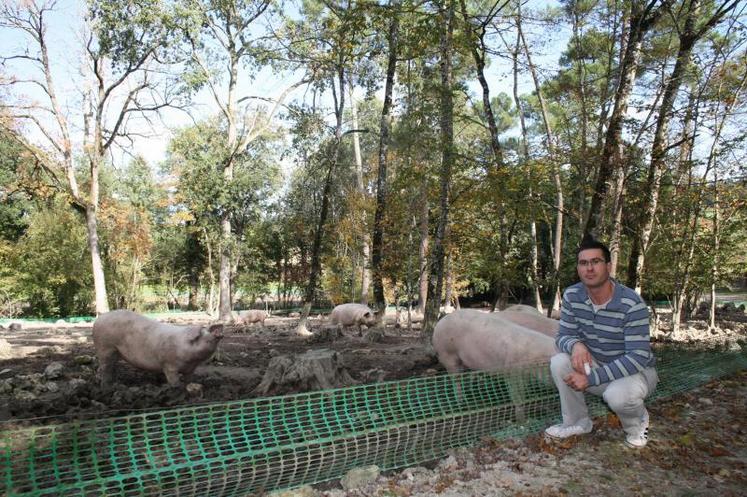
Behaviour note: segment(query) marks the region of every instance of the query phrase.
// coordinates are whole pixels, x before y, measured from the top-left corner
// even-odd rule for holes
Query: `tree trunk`
[[[454,283],[453,264],[453,260],[451,250],[446,257],[446,261],[445,270],[446,273],[445,278],[445,287],[444,304],[445,308],[451,307],[451,303],[454,296]]]
[[[362,258],[360,270],[361,274],[361,292],[359,302],[364,305],[368,305],[368,299],[370,280],[370,244],[365,221],[365,212],[361,210],[353,215],[360,216],[359,221],[364,228],[362,235]],[[363,164],[360,143],[360,137],[357,131],[352,133],[353,145],[356,164],[356,189],[361,198],[364,198],[366,194],[363,179]],[[351,81],[349,85],[349,92],[353,130],[359,130],[357,107],[353,97],[353,85]],[[355,285],[353,285],[353,292],[355,292]]]
[[[482,92],[482,101],[490,135],[490,144],[495,162],[495,167],[499,170],[504,167],[503,154],[499,139],[499,135],[490,97],[490,89],[485,75],[486,57],[486,48],[484,39],[485,31],[485,24],[480,25],[476,31],[471,23],[471,19],[468,14],[465,0],[460,0],[460,5],[461,11],[464,21],[464,28],[470,43],[470,49],[474,61],[478,79]],[[485,18],[485,23],[489,22],[497,12],[491,11]]]
[[[563,187],[559,168],[557,155],[555,151],[553,132],[541,85],[526,42],[521,25],[521,15],[520,10],[517,19],[517,31],[522,43],[527,61],[533,80],[540,105],[546,137],[546,141],[553,172],[553,179],[556,191],[556,220],[553,253],[553,274],[552,278],[553,300],[548,312],[560,310],[560,267],[562,255],[563,222],[564,202]]]
[[[228,185],[233,181],[234,173],[234,153],[237,149],[238,141],[238,123],[236,89],[238,77],[239,58],[234,50],[229,55],[230,64],[229,66],[228,93],[226,107],[224,112],[228,125],[226,144],[229,154],[222,166],[224,180]],[[231,319],[232,302],[231,287],[231,262],[232,242],[231,213],[227,211],[222,214],[221,219],[220,261],[219,272],[219,298],[218,319],[228,323]]]
[[[345,87],[345,73],[341,59],[337,67],[337,75],[339,90],[339,101],[335,98],[336,127],[333,148],[327,158],[329,164],[324,184],[319,219],[316,229],[312,248],[310,274],[304,297],[304,302],[298,326],[296,330],[297,334],[304,336],[310,334],[306,325],[312,304],[315,300],[317,281],[321,272],[321,248],[324,235],[324,230],[328,214],[332,184],[335,172],[339,159],[342,134]],[[334,79],[331,85],[334,94]]]
[[[418,313],[424,316],[428,294],[428,268],[429,234],[428,181],[427,175],[424,175],[421,185],[419,198],[420,198],[419,232],[420,236],[419,251],[419,290]]]
[[[636,1],[632,3],[631,8],[629,35],[623,58],[619,67],[620,77],[615,96],[612,114],[608,125],[603,152],[592,198],[583,233],[598,237],[603,227],[603,218],[604,214],[603,205],[608,189],[608,183],[617,169],[621,167],[623,147],[622,128],[627,109],[629,98],[634,84],[639,63],[644,35],[656,22],[675,0],[663,0],[655,10],[656,2],[644,2]]]
[[[454,18],[454,0],[446,0],[447,5],[439,4],[440,32],[440,58],[441,92],[439,106],[442,159],[440,175],[439,216],[434,239],[428,290],[429,298],[427,302],[422,334],[425,345],[430,349],[433,330],[438,317],[444,278],[445,235],[449,217],[449,205],[452,170],[454,157],[453,114],[453,77],[452,62]]]
[[[527,168],[527,181],[529,185],[529,193],[530,205],[534,205],[531,174],[531,170],[529,166],[530,158],[528,140],[528,134],[525,121],[524,114],[518,92],[518,56],[520,50],[521,40],[517,30],[516,48],[512,51],[513,71],[513,97],[519,119],[521,134],[521,144],[522,156]],[[537,233],[535,217],[532,212],[530,223],[531,244],[530,253],[530,269],[531,279],[530,284],[534,294],[535,306],[540,313],[544,313],[539,282]]]
[[[397,11],[399,7],[399,1],[390,2],[390,9],[393,11],[389,28],[388,38],[389,52],[388,57],[384,98],[380,123],[380,136],[378,157],[379,161],[379,167],[377,181],[376,204],[372,242],[372,272],[374,297],[378,320],[383,319],[386,307],[384,292],[382,268],[384,253],[384,218],[386,207],[388,150],[390,138],[392,97],[397,60],[399,27],[399,16]]]
[[[254,393],[261,395],[271,394],[276,395],[297,392],[313,391],[325,389],[339,388],[355,384],[355,380],[349,374],[337,352],[327,349],[314,349],[293,357],[283,355],[272,358],[261,382],[255,389]]]
[[[231,223],[228,214],[224,214],[221,224],[221,230],[222,236],[220,252],[219,291],[219,296],[218,319],[222,321],[226,321],[230,320],[232,307],[231,284],[231,251],[230,247],[231,241]]]
[[[104,271],[100,251],[97,226],[97,208],[92,205],[87,207],[85,212],[87,232],[87,238],[89,251],[91,255],[92,269],[94,282],[96,309],[96,314],[99,315],[109,311]]]
[[[635,269],[633,273],[633,280],[629,282],[639,294],[642,288],[642,277],[646,253],[649,247],[651,236],[654,226],[660,191],[661,179],[665,165],[665,159],[667,148],[667,136],[672,107],[685,69],[689,63],[689,59],[691,44],[684,53],[682,43],[676,64],[667,86],[660,110],[652,149],[652,157],[645,189],[647,195],[644,202],[642,218],[640,222],[639,237],[636,242],[639,246]]]
[[[703,193],[701,187],[698,191],[698,197],[690,223],[690,232],[687,244],[687,255],[684,262],[684,271],[675,288],[674,302],[675,304],[672,313],[673,326],[672,333],[676,338],[679,334],[680,322],[687,299],[687,294],[689,287],[690,271],[695,250],[697,231],[703,204]],[[739,86],[727,105],[720,114],[720,118],[716,126],[706,168],[703,174],[702,184],[705,185],[711,170],[714,169],[714,190],[715,200],[713,209],[719,208],[717,185],[718,174],[716,170],[716,151],[725,124],[731,112],[747,82],[747,70],[743,75]],[[695,128],[688,137],[692,113],[688,112],[685,125],[685,139],[683,143],[683,151],[680,157],[680,176],[684,175],[685,163],[690,166],[687,172],[688,183],[685,191],[691,191],[692,169],[692,163],[690,156],[695,135]],[[715,286],[711,285],[711,306],[709,321],[715,327]],[[719,244],[716,235],[718,221],[714,214],[714,248]],[[715,283],[718,272],[718,267],[714,261],[711,271],[711,276]],[[678,185],[683,181],[678,178]],[[717,257],[716,251],[713,257]]]
[[[613,223],[609,246],[611,254],[611,267],[610,276],[616,279],[617,273],[617,269],[621,250],[622,232],[622,218],[624,203],[625,181],[627,173],[627,168],[624,164],[615,173],[614,203],[613,212]]]
[[[215,276],[213,268],[213,250],[212,245],[206,235],[206,244],[208,260],[208,269],[209,285],[207,303],[207,308],[206,310],[209,315],[213,316],[216,310],[215,301]]]
[[[716,326],[715,317],[716,319],[716,291],[720,276],[719,265],[720,237],[720,213],[718,168],[714,163],[713,174],[714,178],[713,185],[713,231],[712,235],[713,247],[713,256],[711,270],[711,303],[709,311],[709,328],[713,330]]]
[[[695,44],[727,11],[721,10],[696,32],[695,28],[700,16],[700,0],[690,0],[689,7],[683,30],[680,36],[680,44],[675,65],[665,90],[660,109],[652,146],[651,159],[646,188],[648,195],[645,199],[638,240],[639,250],[634,273],[634,280],[630,282],[639,294],[642,286],[641,279],[645,263],[645,256],[649,247],[651,234],[653,230],[658,204],[661,180],[665,164],[666,153],[668,148],[667,141],[672,109],[683,78],[690,63],[691,53]]]

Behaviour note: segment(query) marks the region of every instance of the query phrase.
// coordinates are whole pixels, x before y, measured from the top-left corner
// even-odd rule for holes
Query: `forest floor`
[[[651,443],[641,451],[633,451],[622,446],[622,432],[612,419],[596,419],[594,433],[562,444],[547,444],[539,434],[518,440],[487,440],[475,447],[456,450],[447,458],[427,466],[391,472],[360,488],[346,491],[332,484],[309,488],[310,495],[336,497],[345,496],[402,497],[508,495],[538,496],[549,495],[747,495],[747,370],[716,380],[688,393],[655,402],[651,407]],[[22,426],[52,424],[72,420],[129,414],[155,409],[252,398],[273,356],[302,353],[313,347],[336,350],[344,367],[356,383],[370,383],[439,374],[445,370],[422,348],[418,330],[387,328],[382,339],[372,343],[351,330],[336,340],[313,344],[295,333],[296,318],[270,317],[263,326],[256,324],[243,329],[228,328],[216,355],[196,371],[192,381],[200,385],[195,389],[168,387],[162,374],[143,372],[120,361],[116,386],[103,390],[95,379],[96,360],[91,337],[91,325],[25,325],[20,331],[0,330],[0,432]],[[702,320],[689,321],[682,336],[685,341],[716,337],[747,338],[747,315],[738,311],[721,316],[716,330],[709,330]],[[207,315],[194,313],[170,318],[171,322],[208,323]],[[656,338],[667,339],[667,322],[661,323]],[[316,317],[309,322],[312,330],[321,328],[324,322]],[[273,391],[269,394],[285,394],[293,391]]]
[[[623,434],[615,416],[596,418],[593,433],[558,443],[547,442],[540,433],[521,439],[498,440],[486,439],[475,446],[453,450],[449,456],[427,467],[414,467],[381,475],[367,484],[347,491],[338,487],[324,490],[312,489],[295,495],[310,497],[491,497],[495,496],[552,497],[563,495],[633,497],[643,496],[690,497],[734,497],[747,495],[747,370],[715,380],[684,394],[655,402],[648,406],[651,418],[648,445],[639,451],[623,446]]]

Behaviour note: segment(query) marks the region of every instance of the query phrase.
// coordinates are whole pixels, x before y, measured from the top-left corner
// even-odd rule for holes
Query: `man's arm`
[[[582,341],[578,324],[575,318],[573,310],[569,298],[569,293],[567,289],[563,294],[561,309],[561,316],[559,330],[555,340],[556,347],[561,351],[571,355],[574,345]]]

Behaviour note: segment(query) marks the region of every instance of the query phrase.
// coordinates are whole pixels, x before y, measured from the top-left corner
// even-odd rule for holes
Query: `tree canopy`
[[[743,283],[747,274],[745,196],[747,45],[744,4],[731,0],[688,0],[601,2],[566,0],[548,8],[544,2],[409,1],[373,2],[241,2],[197,1],[87,2],[79,21],[83,29],[75,55],[76,72],[53,45],[55,15],[71,11],[67,2],[7,2],[0,13],[0,29],[15,41],[2,58],[0,77],[0,285],[3,314],[53,316],[99,312],[106,307],[156,308],[170,306],[202,308],[226,318],[231,309],[260,305],[297,306],[303,301],[320,307],[368,299],[369,281],[376,305],[432,302],[436,312],[440,305],[527,302],[541,309],[557,306],[558,289],[576,280],[574,246],[589,232],[612,247],[614,276],[653,300],[669,300],[683,317],[716,288]],[[144,136],[165,143],[166,156],[154,157]]]

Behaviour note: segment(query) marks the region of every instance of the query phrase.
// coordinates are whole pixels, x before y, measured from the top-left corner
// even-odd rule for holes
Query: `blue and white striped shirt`
[[[590,386],[603,384],[641,371],[656,364],[650,347],[649,312],[643,299],[633,290],[613,280],[614,286],[613,296],[604,309],[595,312],[585,287],[581,282],[567,288],[563,295],[560,326],[555,342],[559,350],[571,354],[573,346],[578,342],[584,342],[598,365],[587,376]]]

